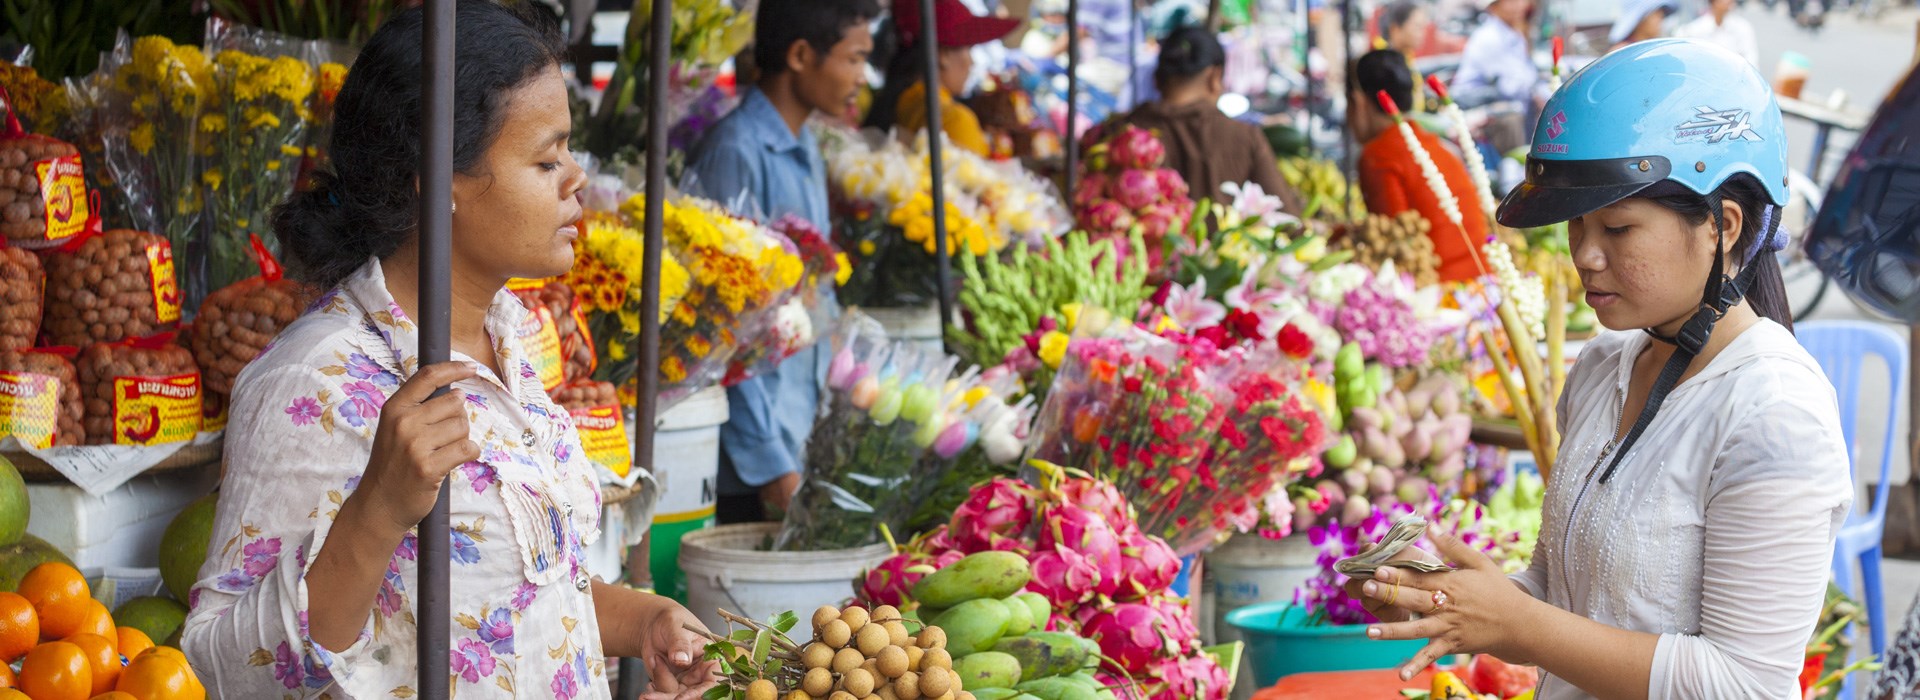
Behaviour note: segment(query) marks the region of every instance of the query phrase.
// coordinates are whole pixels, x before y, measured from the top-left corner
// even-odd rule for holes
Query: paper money
[[[1415,515],[1408,515],[1397,521],[1375,547],[1365,553],[1339,561],[1333,566],[1337,572],[1353,578],[1371,577],[1381,566],[1390,565],[1399,568],[1428,573],[1454,571],[1453,567],[1438,562],[1421,560],[1394,561],[1404,550],[1421,537],[1427,527],[1427,521]]]

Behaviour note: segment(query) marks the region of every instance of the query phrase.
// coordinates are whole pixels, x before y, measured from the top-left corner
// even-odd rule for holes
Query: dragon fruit
[[[939,526],[902,547],[892,556],[870,569],[860,583],[862,598],[871,605],[902,605],[909,599],[912,587],[931,570],[938,570],[959,561],[965,555],[953,547],[945,526]],[[917,567],[927,567],[918,571],[909,571]]]
[[[1164,540],[1135,531],[1122,539],[1120,546],[1120,583],[1113,597],[1123,601],[1136,601],[1167,590],[1178,575],[1181,565],[1179,557]]]
[[[1187,198],[1190,193],[1189,187],[1182,176],[1175,170],[1164,168],[1155,172],[1157,182],[1164,197],[1176,200]]]
[[[1138,211],[1154,205],[1161,197],[1160,185],[1154,172],[1146,170],[1127,170],[1120,173],[1109,187],[1114,200],[1129,210]]]
[[[1100,172],[1089,172],[1084,175],[1078,184],[1078,188],[1073,194],[1074,206],[1079,209],[1083,209],[1093,204],[1106,196],[1106,189],[1110,179],[1106,173]]]
[[[1116,200],[1104,199],[1092,204],[1084,210],[1085,226],[1092,230],[1102,232],[1124,232],[1131,228],[1134,223],[1134,217],[1128,209]]]
[[[1038,550],[1027,557],[1032,568],[1032,577],[1026,589],[1044,595],[1057,610],[1064,610],[1093,599],[1100,577],[1099,568],[1084,556],[1071,550],[1052,548]]]
[[[1137,529],[1131,505],[1111,483],[1094,479],[1073,478],[1065,481],[1059,491],[1066,502],[1092,512],[1099,516],[1112,526],[1118,535]]]
[[[1114,136],[1110,144],[1110,153],[1114,165],[1126,169],[1154,169],[1160,167],[1165,157],[1165,146],[1147,130],[1129,126]]]
[[[1155,607],[1142,603],[1120,603],[1095,615],[1083,626],[1082,635],[1097,642],[1105,655],[1133,674],[1144,674],[1155,666],[1155,662],[1178,654],[1163,614]]]
[[[1119,540],[1109,523],[1094,512],[1071,505],[1060,504],[1047,507],[1041,511],[1039,520],[1042,524],[1038,539],[1039,550],[1058,549],[1076,552],[1094,564],[1098,571],[1099,578],[1095,585],[1095,593],[1110,597],[1118,591],[1122,578],[1122,564],[1119,549]]]
[[[1162,596],[1142,601],[1156,608],[1167,622],[1169,634],[1181,654],[1191,654],[1197,650],[1200,635],[1193,613],[1184,600],[1168,596]]]
[[[1158,240],[1165,237],[1167,233],[1175,227],[1175,215],[1172,207],[1164,206],[1156,206],[1143,212],[1138,216],[1137,221],[1141,228],[1141,235],[1148,241]]]
[[[1176,659],[1165,659],[1147,673],[1148,677],[1158,681],[1158,686],[1150,697],[1154,700],[1226,700],[1231,680],[1223,669],[1210,656],[1199,654]]]
[[[994,550],[1017,551],[1024,549],[1024,543],[1017,540],[1033,522],[1034,498],[1032,489],[1013,479],[997,477],[990,481],[975,487],[966,501],[957,508],[949,524],[948,533],[958,547],[966,553]]]

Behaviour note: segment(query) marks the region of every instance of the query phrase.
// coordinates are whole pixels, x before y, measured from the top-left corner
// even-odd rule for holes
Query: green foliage
[[[97,68],[101,54],[112,50],[119,32],[124,29],[130,36],[164,35],[178,43],[198,43],[204,27],[204,16],[193,12],[193,4],[179,0],[0,0],[0,44],[13,43],[31,46],[33,50],[32,65],[43,78],[53,81],[90,74]]]

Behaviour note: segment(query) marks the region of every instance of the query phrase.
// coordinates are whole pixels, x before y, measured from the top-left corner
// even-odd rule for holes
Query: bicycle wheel
[[[1794,320],[1801,320],[1811,315],[1824,298],[1830,285],[1830,278],[1807,256],[1805,248],[1805,234],[1814,220],[1821,205],[1823,195],[1818,186],[1798,171],[1789,171],[1788,182],[1789,202],[1782,212],[1781,230],[1789,237],[1787,246],[1774,254],[1781,270]]]

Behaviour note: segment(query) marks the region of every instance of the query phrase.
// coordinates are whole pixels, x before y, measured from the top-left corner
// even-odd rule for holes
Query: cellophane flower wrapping
[[[662,323],[660,341],[661,403],[665,407],[723,379],[732,355],[746,342],[759,342],[752,334],[766,315],[772,313],[801,280],[804,270],[803,260],[766,227],[731,214],[713,202],[690,196],[663,203],[665,243],[689,273],[687,290]],[[621,204],[621,213],[633,229],[643,230],[646,205],[644,195],[634,195]],[[619,366],[620,357],[608,355]]]
[[[978,440],[980,427],[966,400],[971,388],[950,378],[958,359],[905,342],[889,342],[873,320],[856,315],[837,333],[827,379],[828,396],[808,442],[805,475],[774,541],[776,551],[819,551],[855,548],[882,541],[882,528],[901,533],[915,507],[938,483],[960,454]]]
[[[177,45],[163,36],[147,36],[134,39],[123,35],[100,69],[109,79],[104,87],[104,115],[101,122],[105,161],[123,195],[133,227],[165,236],[180,256],[192,249],[204,212],[209,184],[202,179],[214,132],[207,128],[218,104],[214,61],[195,45]]]
[[[799,282],[775,302],[771,310],[757,315],[753,327],[746,329],[746,337],[758,339],[741,345],[730,360],[722,383],[730,386],[768,371],[801,350],[814,344],[824,335],[831,336],[838,314],[832,288],[845,260],[826,235],[803,218],[789,215],[775,220],[768,228],[786,250],[801,259],[802,271]]]
[[[589,330],[599,359],[593,379],[624,386],[633,380],[641,323],[642,281],[645,246],[644,232],[613,212],[589,211],[574,243],[575,264],[561,280],[576,292],[586,313]],[[660,302],[658,319],[664,329],[692,284],[691,274],[670,249],[661,251]]]
[[[271,211],[292,191],[305,156],[318,72],[305,58],[306,42],[249,27],[236,26],[218,19],[209,22],[206,45],[213,53],[213,88],[199,125],[211,156],[202,173],[209,225],[198,248],[186,257],[205,266],[184,277],[188,300],[252,275],[250,237],[258,233],[271,251],[278,251],[277,238],[269,233]]]

